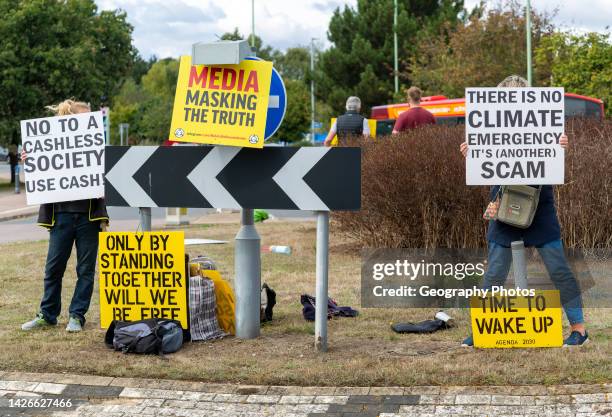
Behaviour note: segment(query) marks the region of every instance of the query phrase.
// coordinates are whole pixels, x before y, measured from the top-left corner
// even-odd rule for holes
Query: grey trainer
[[[66,331],[71,332],[79,332],[82,330],[82,326],[80,321],[78,318],[74,317],[71,316],[67,325],[66,330]]]
[[[38,313],[36,317],[32,320],[25,323],[21,326],[21,330],[28,331],[41,328],[46,328],[54,325],[45,320],[42,314],[43,313]]]

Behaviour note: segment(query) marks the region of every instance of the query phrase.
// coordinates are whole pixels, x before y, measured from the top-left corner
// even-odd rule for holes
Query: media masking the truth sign
[[[99,262],[100,320],[102,328],[107,328],[113,320],[133,321],[151,318],[165,318],[179,321],[184,329],[188,329],[187,286],[185,270],[184,231],[173,231],[171,232],[100,232],[99,237]]]
[[[539,185],[564,183],[564,150],[558,143],[564,131],[564,88],[466,88],[466,140],[468,147],[466,162],[466,185]]]
[[[192,65],[190,55],[181,57],[169,139],[174,141],[261,148],[264,143],[267,112],[272,71],[272,62],[246,60],[237,65]]]
[[[25,183],[27,204],[31,205],[83,199],[99,198],[104,196],[104,128],[102,111],[27,120],[21,121],[22,150],[28,155],[24,161]]]

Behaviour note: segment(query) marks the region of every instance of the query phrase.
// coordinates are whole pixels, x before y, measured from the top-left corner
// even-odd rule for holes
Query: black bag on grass
[[[177,351],[181,348],[184,341],[184,334],[179,322],[174,320],[153,318],[151,319],[136,321],[113,321],[106,332],[105,338],[105,342],[108,347],[126,353],[151,354],[158,354],[173,353]]]

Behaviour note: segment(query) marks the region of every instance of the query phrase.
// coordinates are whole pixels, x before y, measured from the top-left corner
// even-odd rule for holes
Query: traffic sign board
[[[130,147],[108,146],[105,152],[105,198],[108,206],[155,207],[189,207],[237,209],[246,208],[317,210],[321,211],[338,210],[356,210],[360,208],[360,149],[345,147],[334,148],[322,147],[265,147],[261,149],[219,146],[172,146],[138,146]]]
[[[269,97],[265,133],[265,140],[266,140],[273,136],[280,126],[285,115],[287,103],[287,97],[285,85],[278,71],[274,68],[272,68],[272,74]],[[246,59],[257,60],[261,60],[261,58],[255,57],[249,57]]]

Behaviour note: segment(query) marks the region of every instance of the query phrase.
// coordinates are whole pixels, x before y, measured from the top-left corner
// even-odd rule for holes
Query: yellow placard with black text
[[[133,321],[154,318],[165,318],[179,321],[184,330],[189,327],[187,284],[185,274],[184,231],[157,232],[100,232],[99,237],[99,260],[100,323],[102,328],[108,328],[112,320]]]
[[[272,63],[258,60],[245,60],[237,65],[191,65],[191,56],[181,56],[180,65],[172,117],[169,139],[175,141],[219,145],[262,148],[264,144],[270,85],[272,74]]]
[[[470,301],[472,329],[475,347],[484,348],[523,348],[546,347],[561,347],[563,343],[562,330],[562,316],[559,293],[557,290],[535,290],[533,296],[502,296],[472,297]]]
[[[367,119],[368,126],[370,130],[370,137],[375,139],[376,135],[377,125],[377,120],[373,119]],[[337,146],[338,144],[338,139],[337,135],[335,135],[331,142],[332,147],[333,146]],[[336,122],[337,118],[331,118],[331,123],[332,127],[335,122]]]

